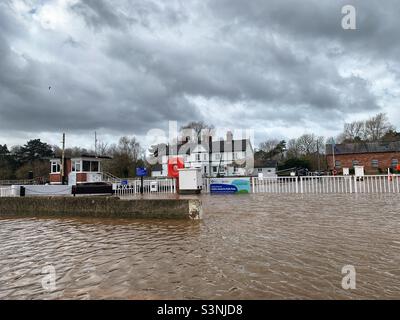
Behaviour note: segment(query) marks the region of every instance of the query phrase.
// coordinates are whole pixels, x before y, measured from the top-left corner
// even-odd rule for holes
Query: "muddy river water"
[[[317,299],[361,299],[400,298],[400,196],[390,194],[378,195],[295,195],[254,194],[234,196],[230,195],[214,196],[206,195],[201,197],[204,207],[203,221],[167,220],[44,219],[26,219],[0,218],[0,299],[283,299],[294,298]],[[342,289],[342,267],[350,264],[356,269],[356,289],[348,290]],[[45,266],[55,267],[55,288],[46,290],[42,285]]]

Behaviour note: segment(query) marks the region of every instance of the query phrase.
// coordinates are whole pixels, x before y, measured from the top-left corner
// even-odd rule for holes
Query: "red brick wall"
[[[87,174],[85,173],[77,173],[76,176],[76,182],[87,182]]]
[[[50,183],[54,184],[61,183],[61,175],[59,174],[50,174]]]
[[[72,163],[71,159],[66,159],[66,164],[65,164],[66,166],[65,171],[66,169],[65,176],[67,178],[69,174],[72,170]]]
[[[375,174],[379,173],[379,168],[381,169],[382,173],[386,173],[388,168],[392,168],[392,159],[398,159],[400,162],[400,152],[383,152],[379,153],[375,153],[353,154],[339,155],[335,155],[335,161],[341,161],[341,168],[337,168],[338,172],[342,172],[342,167],[353,168],[353,160],[358,160],[360,166],[364,166],[365,173],[370,174]],[[333,164],[332,155],[327,155],[327,158],[329,170],[332,170]],[[378,168],[372,167],[372,160],[379,160]]]

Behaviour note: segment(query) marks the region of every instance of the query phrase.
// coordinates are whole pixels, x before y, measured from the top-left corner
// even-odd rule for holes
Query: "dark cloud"
[[[387,109],[387,100],[398,98],[391,87],[381,91],[375,80],[368,77],[369,71],[379,67],[385,71],[376,72],[383,77],[394,76],[392,84],[394,90],[400,69],[397,60],[400,46],[397,41],[399,7],[394,0],[386,0],[380,3],[371,1],[302,1],[254,0],[247,2],[240,0],[186,1],[120,1],[80,0],[64,7],[61,2],[26,1],[26,10],[14,5],[12,0],[0,5],[0,133],[16,129],[22,132],[58,132],[62,130],[81,132],[101,129],[118,134],[143,134],[150,128],[165,127],[168,120],[205,120],[217,126],[230,125],[240,127],[296,127],[312,130],[340,130],[341,122],[350,115],[372,113]],[[341,6],[352,3],[357,9],[357,30],[347,32],[341,28]]]

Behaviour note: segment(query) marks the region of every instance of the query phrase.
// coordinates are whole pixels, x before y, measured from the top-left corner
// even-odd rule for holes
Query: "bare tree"
[[[345,123],[343,132],[339,135],[338,140],[339,142],[344,143],[348,142],[377,141],[381,140],[385,135],[391,131],[394,131],[394,127],[392,125],[388,120],[387,116],[383,113],[379,113],[365,121],[354,121],[350,123]]]
[[[309,155],[314,153],[317,152],[319,140],[318,139],[314,134],[304,134],[297,139],[297,143],[298,149],[302,155]]]
[[[380,113],[373,117],[372,117],[365,122],[365,129],[366,135],[369,141],[376,141],[380,140],[383,136],[391,130],[395,129],[389,121],[386,114],[382,113]]]
[[[260,144],[259,149],[267,153],[269,153],[276,148],[280,141],[276,139],[267,139],[267,140],[261,143]]]
[[[185,125],[180,128],[181,131],[183,136],[185,137],[189,136],[193,139],[199,138],[203,135],[210,135],[212,130],[213,130],[215,126],[207,124],[203,121],[191,121]]]
[[[298,158],[300,155],[300,149],[299,144],[298,144],[296,139],[290,139],[287,143],[287,158]]]
[[[338,140],[341,142],[347,142],[347,141],[351,142],[353,141],[362,140],[366,138],[365,127],[365,122],[363,121],[352,121],[354,122],[344,124],[344,128],[343,133],[339,136]]]
[[[97,143],[97,153],[101,156],[103,156],[108,155],[109,151],[109,149],[108,144],[102,141],[101,141]]]
[[[109,153],[112,157],[112,159],[104,163],[103,168],[107,171],[119,177],[131,177],[135,176],[135,169],[139,162],[143,162],[141,158],[142,153],[143,153],[139,143],[136,137],[129,137],[125,136],[120,138],[118,145],[113,144],[109,148]]]

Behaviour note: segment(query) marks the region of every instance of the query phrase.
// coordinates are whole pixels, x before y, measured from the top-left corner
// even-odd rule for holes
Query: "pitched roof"
[[[393,152],[400,152],[400,141],[395,141],[393,142],[364,142],[356,143],[338,144],[334,145],[334,151],[336,155],[343,154],[351,154],[370,153]],[[326,155],[332,155],[332,144],[326,144]]]

